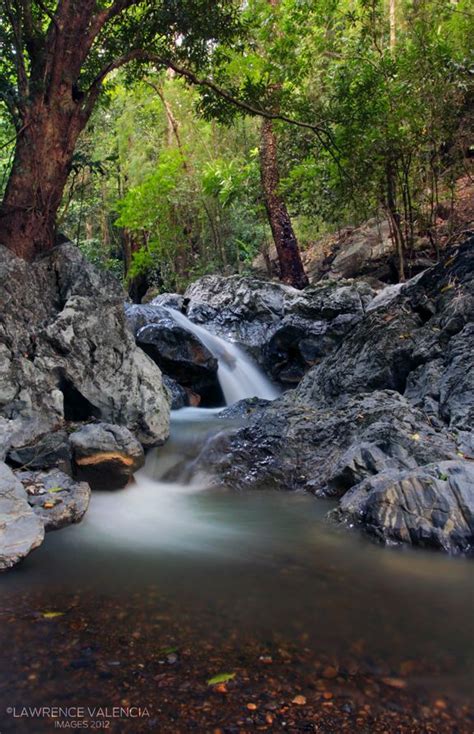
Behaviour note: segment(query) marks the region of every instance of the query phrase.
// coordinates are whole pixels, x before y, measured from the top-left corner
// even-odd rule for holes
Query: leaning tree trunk
[[[279,174],[277,152],[277,140],[274,132],[272,119],[263,119],[261,130],[260,165],[263,190],[266,209],[276,248],[280,267],[280,280],[302,290],[309,282],[304,270],[297,240],[294,232],[289,214],[284,201],[279,193]]]

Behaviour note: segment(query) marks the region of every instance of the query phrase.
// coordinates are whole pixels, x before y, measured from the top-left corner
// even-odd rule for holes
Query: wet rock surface
[[[449,552],[470,552],[474,539],[474,464],[464,461],[446,461],[402,471],[387,471],[363,481],[344,495],[340,503],[339,518],[350,523],[362,524],[368,532],[385,541],[405,542],[423,546],[441,548]]]
[[[168,386],[171,390],[174,408],[192,404],[215,405],[223,405],[223,398],[217,375],[219,362],[197,336],[176,322],[173,317],[172,312],[168,312],[161,304],[174,308],[177,304],[172,293],[169,298],[166,294],[148,305],[126,305],[125,310],[128,322],[135,335],[137,345],[157,364],[168,379]]]
[[[213,275],[203,277],[187,289],[182,306],[191,321],[203,325],[215,334],[239,343],[256,359],[271,378],[285,385],[296,385],[303,375],[335,348],[362,316],[376,292],[366,283],[336,284],[332,283],[308,288],[303,292],[281,284],[242,276],[224,277]],[[157,306],[163,302],[155,299]]]
[[[66,243],[55,248],[50,254],[29,264],[16,257],[4,248],[0,247],[0,413],[6,420],[47,421],[52,427],[63,419],[80,421],[94,417],[124,425],[134,432],[142,443],[149,445],[162,442],[168,434],[168,403],[162,387],[160,371],[142,351],[136,347],[123,315],[123,291],[115,279],[91,266],[73,245]]]
[[[126,427],[103,423],[93,423],[84,426],[71,434],[70,441],[73,460],[73,467],[75,476],[88,482],[93,489],[117,489],[125,486],[136,471],[143,466],[145,460],[144,451],[140,443]]]
[[[58,529],[81,520],[89,506],[90,492],[89,484],[76,482],[69,476],[58,469],[42,472],[25,470],[14,472],[4,463],[0,463],[0,570],[8,569],[15,565],[43,542],[45,531]]]

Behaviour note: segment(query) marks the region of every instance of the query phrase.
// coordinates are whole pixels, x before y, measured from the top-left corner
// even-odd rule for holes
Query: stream
[[[213,674],[245,667],[248,676],[266,660],[280,661],[287,678],[300,688],[318,670],[332,668],[377,679],[393,680],[393,690],[407,686],[421,702],[450,696],[458,708],[469,699],[474,671],[473,562],[418,550],[380,548],[359,533],[335,526],[326,518],[332,503],[301,494],[270,491],[240,492],[210,486],[203,476],[186,483],[179,480],[180,468],[190,466],[204,442],[227,426],[218,409],[185,408],[172,413],[171,437],[167,444],[148,453],[146,464],[128,488],[114,492],[95,492],[83,523],[48,535],[46,542],[16,569],[2,577],[2,621],[0,639],[6,660],[0,671],[1,700],[21,704],[73,701],[77,695],[104,702],[98,694],[117,675],[133,692],[145,691],[145,682],[135,686],[121,671],[134,665],[153,674],[154,687],[165,670],[178,671],[186,660],[186,675],[204,681]],[[278,392],[238,348],[205,332],[206,344],[219,358],[221,384],[227,403],[252,395],[272,399]],[[33,721],[14,724],[8,717],[2,731],[43,731]],[[294,673],[288,673],[288,659],[295,663]],[[168,731],[189,731],[178,726]]]

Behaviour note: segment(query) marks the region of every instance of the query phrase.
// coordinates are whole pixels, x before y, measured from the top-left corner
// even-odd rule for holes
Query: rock
[[[185,312],[185,305],[186,301],[184,296],[180,294],[174,293],[166,293],[155,296],[151,301],[152,306],[157,306],[174,309],[181,312]]]
[[[175,304],[177,294],[164,294],[148,305],[126,305],[125,309],[128,322],[135,334],[137,345],[141,347],[160,368],[165,375],[186,392],[187,398],[182,393],[178,396],[177,387],[172,387],[177,402],[172,407],[192,404],[212,407],[225,404],[217,376],[218,362],[216,358],[195,334],[176,322],[171,311],[167,310],[168,306],[161,306],[160,303]]]
[[[67,525],[80,522],[88,508],[91,491],[89,485],[85,482],[76,482],[63,472],[57,469],[45,472],[19,471],[15,475],[21,482],[27,493],[28,502],[36,514],[42,521],[46,531],[59,529]]]
[[[143,444],[152,445],[163,442],[168,434],[169,408],[157,366],[136,346],[126,323],[123,311],[124,292],[112,276],[96,270],[71,243],[66,243],[57,247],[41,259],[28,263],[16,257],[4,247],[0,247],[0,415],[9,420],[28,419],[40,416],[54,426],[62,420],[87,420],[93,417],[127,426]]]
[[[5,459],[9,451],[21,447],[39,440],[48,432],[57,428],[58,422],[37,414],[33,414],[27,418],[25,417],[6,418],[0,414],[0,462]]]
[[[24,446],[20,446],[11,450],[8,455],[8,462],[14,466],[23,467],[30,469],[41,469],[61,466],[66,469],[70,469],[71,450],[69,442],[69,436],[66,430],[59,430],[54,432],[43,435],[38,439]]]
[[[170,318],[169,313],[163,308],[149,304],[131,304],[125,303],[124,309],[127,322],[135,337],[136,337],[141,328],[150,324],[159,323]]]
[[[364,307],[344,338],[307,373],[297,388],[268,405],[256,405],[243,427],[224,430],[205,446],[194,467],[211,473],[215,482],[238,488],[304,489],[317,495],[341,498],[341,516],[361,525],[382,540],[436,546],[451,552],[470,552],[472,540],[472,467],[469,461],[474,452],[474,372],[471,365],[474,352],[474,238],[445,254],[444,261],[406,284],[389,290]],[[317,341],[307,350],[317,349]]]
[[[193,334],[177,324],[170,318],[157,323],[153,323],[143,327],[138,331],[137,342],[161,367],[164,371],[182,384],[192,385],[213,383],[216,378],[218,366],[217,360],[198,338]]]
[[[371,219],[362,226],[348,231],[346,236],[338,248],[334,248],[333,257],[330,261],[329,269],[324,276],[333,279],[360,277],[368,273],[381,280],[388,280],[394,275],[392,262],[394,254],[394,247],[390,232],[388,220]],[[324,263],[321,263],[321,271],[324,272]]]
[[[457,447],[455,442],[446,432],[437,430],[428,423],[423,413],[394,391],[378,391],[355,396],[343,397],[329,408],[302,404],[292,391],[262,409],[259,405],[241,429],[224,432],[206,445],[196,467],[204,472],[211,472],[215,482],[238,488],[274,488],[291,490],[302,489],[321,496],[340,496],[363,479],[389,469],[403,469],[412,468],[439,460],[456,458]]]
[[[474,467],[471,462],[457,460],[434,463],[404,471],[388,471],[367,479],[345,494],[340,503],[339,516],[344,522],[362,525],[365,530],[385,542],[403,542],[426,547],[440,548],[452,553],[473,551],[474,545]]]
[[[189,406],[189,396],[185,389],[169,376],[163,374],[163,383],[169,394],[171,409],[174,410]]]
[[[422,408],[430,415],[453,428],[464,430],[472,426],[474,415],[474,375],[471,367],[474,350],[474,329],[472,324],[474,313],[474,242],[470,241],[450,254],[443,262],[405,285],[392,297],[376,308],[371,304],[363,318],[356,324],[340,346],[319,365],[308,372],[297,389],[298,399],[304,403],[330,403],[344,394],[356,394],[369,390],[392,389],[406,395],[412,404]]]
[[[72,450],[74,472],[77,478],[87,481],[93,489],[117,489],[125,486],[136,471],[143,466],[145,459],[142,446],[126,427],[103,423],[93,423],[82,427],[70,435],[70,442]]]
[[[285,384],[296,384],[307,370],[333,350],[363,315],[367,306],[375,295],[375,291],[365,283],[342,284],[337,286],[329,283],[300,291],[282,284],[241,276],[222,277],[214,275],[204,277],[186,289],[184,305],[189,319],[203,325],[213,333],[242,345],[260,364],[271,378]]]
[[[0,570],[8,569],[17,563],[43,542],[45,530],[43,522],[34,512],[28,503],[26,493],[21,483],[4,463],[0,463]]]

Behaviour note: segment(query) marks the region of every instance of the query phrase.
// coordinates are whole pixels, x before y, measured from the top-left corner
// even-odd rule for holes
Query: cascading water
[[[203,327],[195,324],[179,311],[166,307],[165,309],[168,313],[178,324],[198,337],[201,341],[217,359],[219,364],[218,377],[226,404],[229,405],[245,398],[257,397],[272,400],[278,396],[278,390],[263,374],[249,356],[238,346],[212,334]]]

